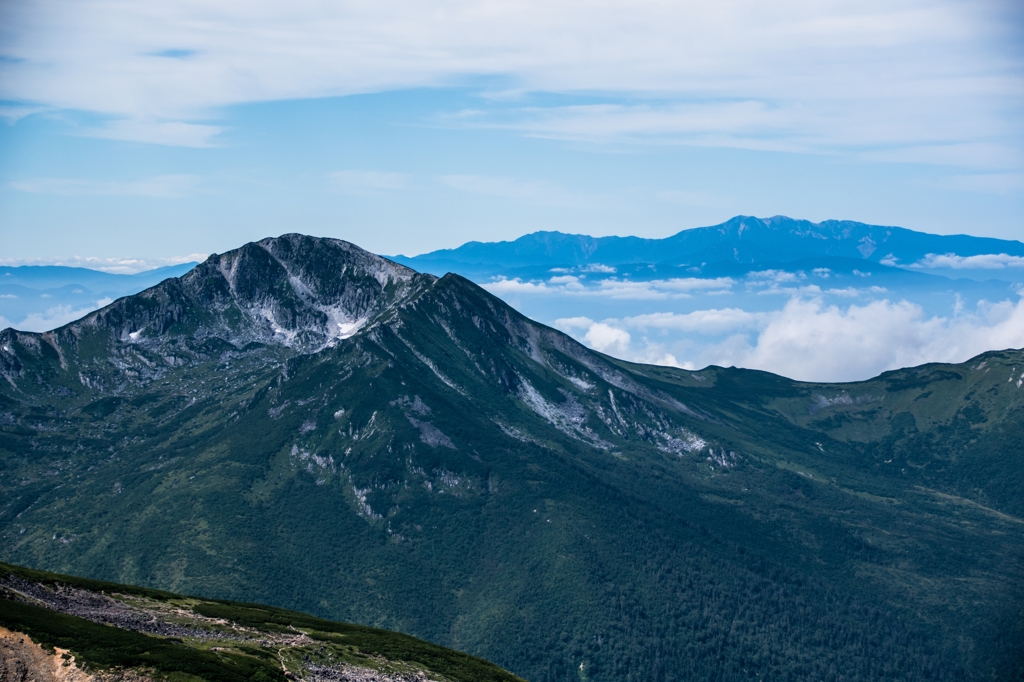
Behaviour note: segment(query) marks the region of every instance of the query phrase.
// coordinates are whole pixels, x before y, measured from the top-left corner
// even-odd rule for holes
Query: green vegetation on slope
[[[534,682],[571,680],[800,679],[846,680],[1015,679],[1022,671],[1024,632],[1024,479],[1024,352],[991,352],[968,363],[908,369],[856,384],[806,384],[754,371],[715,368],[694,372],[616,362],[532,322],[461,278],[449,276],[423,286],[352,337],[307,354],[270,341],[219,341],[208,335],[212,308],[174,313],[182,331],[148,337],[150,327],[125,317],[42,335],[7,335],[10,382],[0,385],[0,556],[9,561],[227,599],[253,599],[326,617],[397,630],[482,656]],[[141,328],[145,342],[123,340]]]
[[[0,626],[29,635],[38,643],[70,650],[80,662],[96,669],[131,668],[154,670],[166,675],[181,673],[213,682],[285,681],[282,664],[292,661],[289,671],[302,676],[300,660],[307,661],[312,654],[323,660],[328,648],[337,659],[376,668],[401,663],[439,675],[453,682],[515,682],[518,678],[483,660],[395,632],[320,619],[305,614],[261,605],[197,599],[162,591],[38,571],[0,563]],[[141,597],[126,603],[155,620],[168,615],[151,606],[155,603],[179,608],[170,621],[191,624],[179,609],[221,621],[213,626],[207,623],[201,637],[157,636],[58,612],[17,591],[18,586],[2,582],[8,576],[51,588],[67,602],[83,601],[92,595]],[[252,642],[253,635],[304,633],[316,641],[313,645],[290,644],[284,647],[278,642]],[[243,644],[236,644],[234,652],[213,644],[225,644],[217,635],[229,638],[238,633],[238,626],[249,631]],[[69,596],[64,588],[76,588],[86,593]]]
[[[246,682],[250,680],[283,681],[285,677],[274,659],[259,659],[251,656],[200,651],[177,642],[91,622],[85,619],[53,612],[42,607],[10,601],[0,603],[0,625],[14,631],[25,633],[38,643],[70,650],[80,661],[96,669],[125,668],[147,668],[166,674],[181,673],[198,677],[209,682]]]

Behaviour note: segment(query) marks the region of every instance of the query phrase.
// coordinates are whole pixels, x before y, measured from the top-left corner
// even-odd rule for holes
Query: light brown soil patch
[[[74,656],[65,650],[56,648],[54,653],[50,653],[34,642],[26,635],[0,627],[0,682],[94,682],[95,678],[79,669],[75,663]]]

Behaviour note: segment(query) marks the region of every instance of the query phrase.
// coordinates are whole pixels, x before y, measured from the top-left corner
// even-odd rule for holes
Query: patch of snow
[[[580,378],[573,376],[566,376],[568,380],[579,388],[585,391],[588,391],[594,388],[594,384],[592,384]]]

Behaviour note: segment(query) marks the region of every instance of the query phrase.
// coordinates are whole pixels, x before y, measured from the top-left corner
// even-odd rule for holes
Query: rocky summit
[[[462,277],[422,275],[342,241],[289,235],[244,246],[49,333],[0,331],[0,560],[213,598],[253,601],[400,631],[489,659],[533,682],[562,680],[815,679],[836,680],[1013,679],[1024,671],[1024,351],[993,351],[963,364],[913,367],[852,384],[808,384],[761,372],[713,366],[696,372],[626,363],[587,349],[559,332],[533,322]]]

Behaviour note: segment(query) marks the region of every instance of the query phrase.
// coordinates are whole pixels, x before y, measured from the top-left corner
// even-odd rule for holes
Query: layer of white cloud
[[[157,259],[125,258],[108,258],[75,256],[63,258],[33,259],[16,259],[0,258],[0,266],[15,266],[32,265],[39,266],[50,265],[86,268],[114,274],[134,274],[163,267],[205,261],[209,254],[199,253]]]
[[[628,360],[693,368],[711,364],[761,369],[797,379],[811,381],[855,381],[869,378],[887,370],[933,362],[962,362],[984,351],[1024,347],[1024,300],[979,304],[974,312],[965,312],[960,306],[955,316],[927,316],[920,306],[906,301],[878,301],[844,307],[827,304],[821,299],[792,298],[781,310],[755,313],[737,309],[707,310],[684,314],[660,313],[597,322],[584,317],[558,319],[554,325],[594,348]],[[664,349],[672,340],[689,348],[692,356],[681,362]],[[653,330],[677,334],[650,338],[641,335]],[[696,343],[693,335],[719,338]]]
[[[841,287],[823,288],[816,284],[806,284],[808,277],[804,271],[793,272],[773,269],[753,272],[747,274],[746,289],[759,295],[779,295],[788,297],[799,296],[836,296],[848,298],[886,293],[886,289],[878,286],[862,287]],[[827,268],[817,268],[812,270],[813,275],[821,279],[828,279],[832,272]],[[869,277],[871,273],[864,273],[854,270],[855,275]]]
[[[736,308],[727,308],[696,311],[684,314],[670,313],[653,313],[624,318],[623,325],[645,330],[650,329],[670,329],[685,332],[707,334],[719,334],[744,329],[753,329],[759,327],[769,314],[758,312],[750,312]]]
[[[0,38],[7,59],[0,63],[0,99],[12,103],[8,118],[38,107],[99,112],[112,118],[91,135],[191,146],[208,146],[220,129],[206,122],[222,107],[242,103],[464,84],[482,76],[502,78],[509,93],[495,93],[495,101],[524,92],[581,93],[594,104],[510,110],[499,120],[470,111],[450,119],[462,124],[504,126],[532,135],[600,141],[651,137],[688,144],[820,152],[844,151],[884,160],[950,164],[983,169],[1019,168],[1021,161],[1021,27],[1019,6],[1011,0],[872,0],[844,2],[725,0],[667,3],[656,0],[597,4],[576,0],[461,0],[325,3],[314,0],[207,3],[193,0],[141,3],[124,0],[43,0],[4,5]]]
[[[864,379],[887,370],[933,362],[962,362],[986,350],[1024,347],[1024,302],[1005,302],[983,307],[974,314],[950,318],[926,316],[920,306],[907,302],[874,301],[863,306],[852,305],[845,309],[835,306],[826,306],[819,300],[792,299],[781,312],[776,313],[751,344],[744,338],[736,338],[711,351],[717,357],[715,363],[763,369],[798,379],[813,381],[840,381]]]
[[[21,331],[42,332],[52,330],[79,319],[89,313],[110,304],[113,300],[106,298],[95,302],[94,306],[75,308],[71,306],[57,306],[50,308],[44,312],[34,313],[16,322],[0,316],[0,329],[12,327]]]
[[[657,300],[689,298],[695,290],[706,294],[728,293],[736,281],[728,277],[704,279],[700,278],[675,278],[663,280],[635,281],[613,278],[602,279],[589,286],[579,277],[572,275],[557,275],[545,281],[524,281],[518,278],[512,279],[502,278],[480,285],[495,295],[567,295],[600,297],[618,300]],[[606,267],[599,271],[606,272]]]
[[[963,257],[953,253],[947,254],[928,254],[920,261],[911,265],[910,267],[928,269],[940,268],[955,269],[991,269],[1024,268],[1024,257],[1012,256],[1005,254],[987,254]]]
[[[182,197],[194,192],[198,186],[199,177],[191,175],[162,175],[142,180],[130,181],[106,181],[60,178],[41,178],[20,180],[9,183],[9,187],[16,190],[30,193],[49,194],[68,196],[93,195],[153,197],[158,198],[173,198]]]

